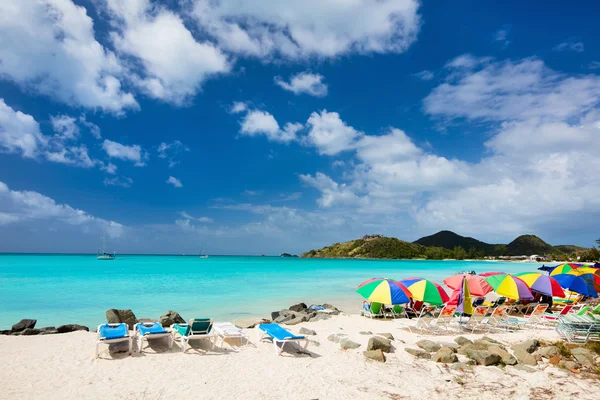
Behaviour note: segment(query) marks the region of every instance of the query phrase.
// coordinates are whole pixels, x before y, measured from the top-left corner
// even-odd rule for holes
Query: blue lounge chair
[[[201,319],[191,319],[188,324],[175,324],[171,326],[173,335],[179,335],[182,342],[182,351],[185,353],[186,345],[191,340],[210,340],[211,346],[213,350],[217,336],[217,334],[212,331],[213,325],[213,318],[203,318]]]
[[[98,326],[97,330],[97,334],[96,351],[95,353],[96,359],[99,355],[99,344],[104,343],[109,344],[127,341],[129,345],[129,354],[133,353],[132,352],[132,339],[129,335],[128,326],[124,323],[112,324],[106,323]]]
[[[137,352],[142,352],[143,342],[145,340],[155,339],[169,336],[169,349],[172,348],[173,342],[173,337],[170,330],[165,330],[159,322],[147,322],[145,323],[138,323],[134,325],[134,336],[137,341]]]
[[[277,324],[273,323],[271,324],[260,324],[257,331],[258,335],[258,341],[262,340],[264,334],[268,335],[272,339],[275,349],[277,355],[281,354],[281,353],[286,342],[295,342],[304,341],[305,343],[303,348],[306,349],[308,345],[308,339],[304,336],[294,334],[285,329]],[[282,343],[281,348],[278,345],[278,343]]]

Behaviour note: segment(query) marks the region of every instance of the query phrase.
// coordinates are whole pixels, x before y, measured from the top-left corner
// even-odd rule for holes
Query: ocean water
[[[112,261],[97,261],[94,255],[23,255],[1,254],[0,259],[0,329],[10,329],[11,325],[23,318],[38,319],[38,326],[55,326],[67,323],[79,323],[93,328],[104,321],[105,310],[112,308],[131,308],[138,318],[157,318],[168,310],[176,310],[185,318],[209,316],[221,320],[233,320],[238,318],[269,316],[271,311],[283,308],[300,301],[310,304],[330,303],[358,309],[363,301],[355,292],[357,285],[372,277],[385,277],[395,279],[418,276],[440,282],[445,278],[459,271],[474,270],[478,273],[488,271],[501,271],[512,273],[535,270],[540,264],[472,261],[358,260],[212,256],[206,260],[193,256],[167,256],[123,255]]]

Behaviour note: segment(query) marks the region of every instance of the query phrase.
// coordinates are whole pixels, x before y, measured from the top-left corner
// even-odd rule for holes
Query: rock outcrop
[[[187,322],[182,318],[180,314],[175,311],[171,310],[169,310],[160,317],[158,321],[163,327],[168,327],[174,324],[182,324]]]
[[[17,323],[13,325],[11,331],[14,332],[20,332],[26,329],[34,329],[37,322],[37,320],[33,319],[23,319]]]
[[[368,343],[367,348],[368,351],[375,350],[380,350],[384,352],[385,353],[391,353],[392,351],[391,341],[390,340],[383,337],[378,336],[374,336],[369,339]]]
[[[105,312],[106,318],[108,323],[126,323],[131,331],[137,321],[136,317],[132,310],[128,309],[124,310],[110,309]]]
[[[363,351],[363,354],[366,358],[380,362],[385,362],[386,358],[383,352],[384,351],[377,349],[379,350],[371,350]]]

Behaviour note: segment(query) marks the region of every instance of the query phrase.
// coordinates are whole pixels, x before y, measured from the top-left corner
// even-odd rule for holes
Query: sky
[[[560,1],[308,0],[297,1],[187,0],[0,0],[0,252],[95,252],[106,234],[106,250],[121,253],[198,253],[203,245],[208,254],[260,254],[299,253],[375,232],[411,241],[444,229],[492,243],[508,243],[520,234],[535,234],[552,244],[574,244],[590,247],[600,235],[600,46],[599,3],[579,0],[576,5]]]

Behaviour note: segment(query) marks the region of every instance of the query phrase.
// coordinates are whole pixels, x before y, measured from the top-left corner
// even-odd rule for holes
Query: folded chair
[[[178,336],[182,343],[182,352],[185,352],[186,346],[190,340],[209,340],[211,344],[211,349],[213,349],[215,344],[214,342],[217,334],[212,331],[213,325],[213,318],[204,318],[202,319],[192,319],[186,324],[175,324],[171,326],[174,337],[174,341]]]
[[[165,330],[159,322],[147,322],[145,323],[138,323],[134,325],[134,336],[137,341],[137,349],[138,353],[142,351],[143,343],[144,339],[147,343],[149,340],[156,339],[165,337],[169,337],[169,349],[171,349],[173,344],[173,336],[170,330]]]
[[[304,336],[300,335],[296,335],[290,332],[279,325],[274,323],[269,324],[259,324],[257,332],[259,342],[263,338],[265,334],[271,338],[274,345],[276,354],[280,355],[286,342],[296,342],[305,341],[303,349],[306,349],[308,345],[308,339]],[[277,345],[281,342],[281,348]]]
[[[239,339],[240,341],[245,339],[249,343],[249,338],[247,334],[241,329],[237,327],[230,322],[217,322],[212,326],[215,332],[221,340],[221,345],[223,345],[226,339]]]
[[[99,355],[99,345],[102,343],[110,344],[127,341],[129,346],[128,354],[132,354],[132,339],[129,335],[128,326],[124,323],[112,324],[106,323],[98,326],[97,331],[96,351],[95,353],[96,359]]]

